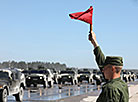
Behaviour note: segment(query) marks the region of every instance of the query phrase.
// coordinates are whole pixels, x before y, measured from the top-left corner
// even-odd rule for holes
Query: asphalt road
[[[96,89],[98,88],[94,85],[90,85],[86,83],[83,84],[78,87],[77,85],[66,85],[61,88],[63,89],[59,89],[57,84],[53,86],[55,87],[51,88],[44,89],[43,86],[38,86],[37,88],[31,87],[26,89],[24,93],[24,101],[22,102],[68,102],[63,100],[69,100],[71,101],[70,97],[72,97],[72,100],[74,96],[75,98],[73,99],[77,100],[81,99],[84,96],[89,94],[90,93],[94,96],[98,96],[98,95],[100,92],[101,91]],[[8,96],[8,102],[16,102],[14,98],[14,96]],[[131,82],[127,85],[134,85],[138,84],[138,81],[134,81],[136,82]]]

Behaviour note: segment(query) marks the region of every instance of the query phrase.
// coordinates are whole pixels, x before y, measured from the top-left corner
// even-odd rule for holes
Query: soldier
[[[120,76],[121,70],[123,66],[123,62],[122,57],[112,56],[107,56],[106,59],[100,48],[97,42],[96,37],[94,32],[90,32],[89,37],[89,41],[91,41],[91,42],[94,47],[94,52],[95,58],[99,68],[102,72],[106,81],[106,82],[102,87],[102,91],[99,96],[96,102],[128,102],[129,100],[128,86],[127,85],[124,81],[122,81]]]

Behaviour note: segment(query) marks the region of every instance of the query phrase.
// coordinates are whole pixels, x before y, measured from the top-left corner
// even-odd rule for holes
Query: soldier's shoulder
[[[117,89],[124,86],[128,86],[127,85],[124,81],[120,80],[118,81],[110,82],[105,85],[105,87],[112,88],[116,89],[117,87]]]

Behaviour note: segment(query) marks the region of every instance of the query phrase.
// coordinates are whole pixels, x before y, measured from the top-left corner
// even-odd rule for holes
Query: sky
[[[79,21],[70,19],[68,15],[71,13],[85,11],[92,5],[94,9],[93,14],[93,31],[95,32],[99,45],[103,51],[106,56],[122,56],[124,59],[124,68],[131,69],[138,68],[138,44],[138,0],[0,0],[0,62],[7,61],[24,61],[29,62],[33,61],[54,62],[60,62],[61,64],[65,63],[68,67],[87,68],[97,68],[93,51],[94,48],[88,40],[89,24]]]

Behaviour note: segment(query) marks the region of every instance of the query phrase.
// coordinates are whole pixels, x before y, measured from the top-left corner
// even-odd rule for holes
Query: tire
[[[8,94],[6,89],[4,89],[0,91],[0,102],[7,102],[7,96]]]
[[[129,75],[128,79],[129,83],[131,81],[131,77]]]
[[[49,83],[48,81],[49,88],[53,87],[52,86],[51,80]]]
[[[58,84],[61,84],[61,80],[59,78],[58,80]]]
[[[97,79],[96,82],[97,87],[98,85],[102,85],[100,84],[102,83],[100,79]]]
[[[93,82],[91,78],[90,80],[91,84]]]
[[[128,81],[126,77],[124,77],[125,82],[127,83]]]
[[[135,81],[135,77],[133,75],[132,80]]]
[[[62,84],[65,84],[65,81],[63,81]]]
[[[87,80],[88,84],[90,83],[89,80],[90,79]]]
[[[73,79],[71,82],[71,85],[74,85],[75,84]]]
[[[43,87],[46,88],[47,86],[47,84],[44,80]]]
[[[77,85],[78,84],[76,80],[75,81],[75,85]]]
[[[24,93],[23,87],[20,87],[20,92],[19,93],[15,95],[15,98],[17,102],[22,102],[23,101],[23,97]]]

